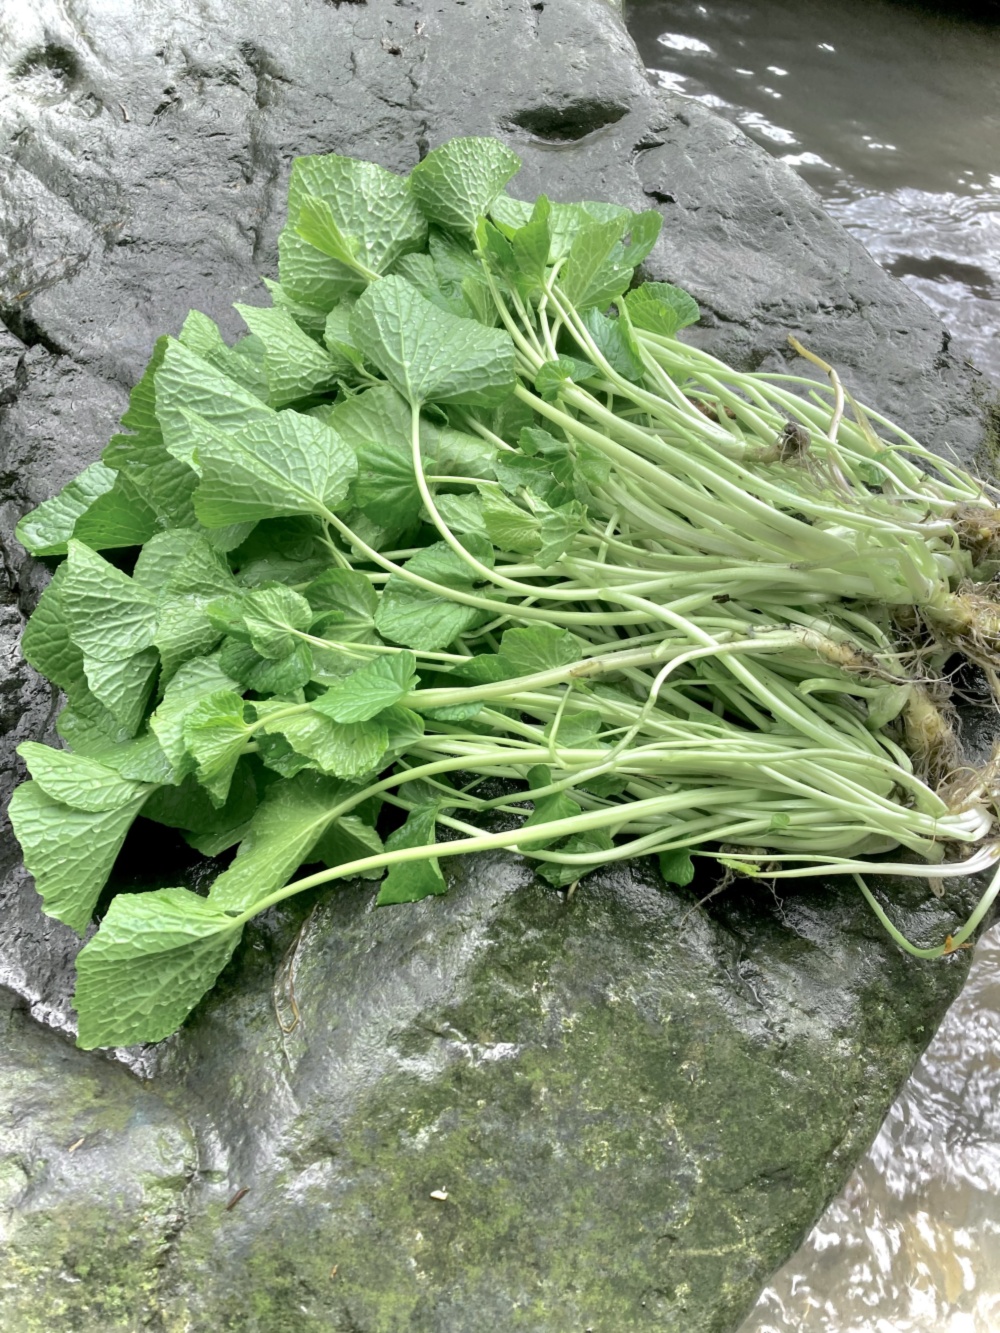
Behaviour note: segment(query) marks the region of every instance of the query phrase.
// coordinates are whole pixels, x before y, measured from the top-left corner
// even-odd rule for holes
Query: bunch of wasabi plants
[[[966,923],[937,948],[906,942],[864,882],[865,870],[947,880],[997,863],[993,767],[962,768],[943,687],[944,664],[959,651],[993,676],[1000,617],[992,592],[998,512],[988,488],[846,394],[834,370],[797,345],[827,376],[739,373],[677,336],[700,317],[693,298],[668,283],[634,281],[661,228],[661,215],[603,203],[524,202],[505,192],[520,160],[498,140],[462,137],[442,145],[405,176],[334,154],[295,161],[271,307],[237,306],[250,333],[229,347],[212,321],[194,311],[176,337],[162,337],[103,458],[20,522],[18,537],[35,556],[63,557],[23,635],[24,657],[66,694],[57,727],[66,747],[20,746],[32,778],[15,791],[10,816],[48,914],[83,934],[136,816],[177,829],[204,856],[229,859],[204,896],[182,886],[116,895],[78,959],[79,1045],[89,1048],[159,1040],[174,1031],[215,981],[251,918],[292,895],[340,880],[379,879],[378,903],[399,904],[446,892],[442,859],[504,847],[530,859],[550,885],[570,888],[595,867],[655,854],[667,882],[689,884],[698,859],[742,876],[851,875],[899,944],[933,958],[965,942],[983,919],[1000,885],[999,873]]]

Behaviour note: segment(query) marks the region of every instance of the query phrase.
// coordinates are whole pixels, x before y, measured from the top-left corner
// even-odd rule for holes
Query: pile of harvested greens
[[[78,961],[79,1042],[84,1048],[159,1039],[173,1032],[217,978],[250,918],[292,894],[345,877],[382,878],[378,903],[402,903],[446,891],[440,858],[503,846],[531,858],[551,885],[569,886],[598,865],[655,852],[666,880],[685,885],[699,856],[745,876],[851,873],[895,938],[905,944],[859,876],[874,856],[902,847],[923,857],[920,874],[943,879],[996,863],[992,774],[961,769],[939,678],[956,650],[992,671],[1000,613],[986,582],[999,519],[984,486],[845,394],[838,379],[738,373],[676,337],[699,313],[690,296],[666,283],[631,284],[660,230],[661,216],[602,203],[521,202],[504,192],[520,161],[498,141],[465,137],[438,147],[404,179],[373,164],[330,155],[295,162],[271,308],[238,307],[250,334],[230,348],[207,317],[192,312],[177,338],[163,337],[102,460],[20,523],[19,537],[36,556],[65,555],[23,635],[24,656],[67,695],[58,726],[68,749],[21,746],[33,778],[15,792],[10,815],[48,913],[83,933],[135,816],[176,828],[206,856],[237,852],[205,897],[180,887],[116,896]],[[971,920],[930,957],[968,939],[998,890],[999,874]],[[139,548],[137,559],[106,560],[99,550]],[[913,865],[878,860],[878,873],[913,873]]]

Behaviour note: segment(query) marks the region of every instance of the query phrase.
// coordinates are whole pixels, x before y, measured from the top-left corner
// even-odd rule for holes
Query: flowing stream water
[[[958,4],[940,6],[946,13],[892,0],[741,0],[629,0],[626,18],[653,80],[734,120],[749,136],[799,171],[821,195],[825,205],[883,266],[913,288],[936,311],[952,336],[952,350],[968,357],[1000,388],[1000,24],[964,16]],[[1000,926],[978,943],[970,979],[890,1113],[872,1149],[797,1253],[773,1279],[740,1333],[996,1333],[1000,1328]]]

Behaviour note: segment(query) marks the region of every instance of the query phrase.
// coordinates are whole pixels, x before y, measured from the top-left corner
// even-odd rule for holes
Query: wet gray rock
[[[186,1215],[186,1198],[199,1163],[191,1129],[160,1097],[109,1061],[89,1059],[28,1017],[10,991],[0,990],[0,1233],[0,1302],[4,1327],[24,1333],[52,1333],[53,1329],[104,1330],[149,1327],[156,1317],[161,1272]]]
[[[25,1102],[50,1143],[72,1143],[96,1098],[126,1125],[154,1123],[165,1140],[127,1130],[85,1216],[76,1175],[53,1168],[34,1194],[20,1139],[3,1159],[15,1220],[0,1299],[4,1325],[28,1328],[24,1290],[39,1326],[108,1333],[137,1327],[136,1310],[160,1329],[388,1332],[730,1330],[848,1173],[963,978],[963,959],[923,966],[901,958],[844,887],[798,891],[783,900],[746,888],[700,907],[690,894],[664,892],[642,865],[586,881],[569,905],[509,857],[457,867],[449,898],[374,914],[371,886],[352,886],[258,922],[216,990],[177,1038],[126,1059],[153,1087],[14,1012],[9,1059],[34,1089]],[[698,338],[743,367],[785,365],[789,331],[840,367],[850,387],[932,444],[970,457],[981,437],[972,372],[947,354],[941,326],[910,291],[881,272],[796,177],[702,107],[653,91],[614,9],[601,0],[221,3],[39,4],[5,7],[0,24],[0,278],[0,527],[7,587],[0,604],[0,796],[16,774],[14,745],[51,727],[53,696],[14,652],[20,625],[48,575],[13,540],[15,519],[99,455],[159,332],[176,331],[192,305],[238,333],[232,301],[264,301],[257,274],[273,272],[287,170],[295,154],[339,150],[406,171],[430,147],[458,133],[499,133],[525,158],[514,192],[659,206],[667,222],[648,269],[691,289],[707,313]],[[0,978],[49,1028],[67,1028],[75,936],[41,916],[9,835],[3,846]],[[918,938],[939,938],[955,918],[917,886],[892,909]],[[31,1227],[38,1213],[102,1257],[84,1272]],[[132,848],[170,866],[172,847]],[[142,1293],[131,1306],[109,1302],[122,1286]]]

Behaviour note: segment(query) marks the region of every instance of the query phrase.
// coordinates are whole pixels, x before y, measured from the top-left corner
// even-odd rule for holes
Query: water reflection
[[[628,21],[653,78],[667,88],[700,100],[735,121],[753,138],[799,171],[823,196],[829,209],[890,269],[931,304],[953,336],[953,347],[1000,381],[1000,24],[960,20],[881,0],[829,0],[822,5],[803,5],[796,0],[712,0],[631,0]]]
[[[826,205],[881,263],[934,307],[953,337],[952,345],[1000,383],[1000,25],[955,20],[879,0],[833,0],[805,7],[796,0],[696,3],[689,0],[632,0],[627,19],[653,77],[665,87],[700,100],[740,124],[749,135],[799,171],[823,195]],[[871,1151],[798,1252],[774,1279],[740,1333],[996,1333],[1000,1328],[1000,933],[998,926],[979,943],[968,983],[889,1115]]]
[[[778,1273],[740,1333],[995,1333],[1000,1326],[1000,931],[995,929],[980,941],[968,982],[887,1119],[869,1155],[857,1169],[840,1197],[830,1206],[797,1255]]]

